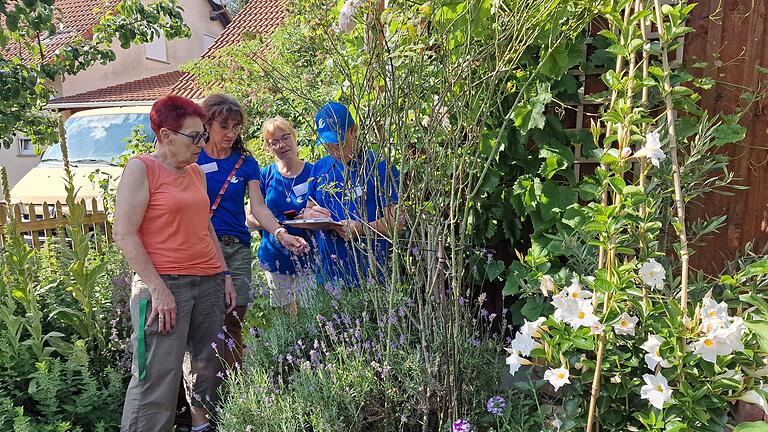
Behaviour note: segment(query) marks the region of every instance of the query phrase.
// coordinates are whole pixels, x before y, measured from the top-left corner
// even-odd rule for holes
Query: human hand
[[[322,218],[331,217],[331,214],[329,210],[325,208],[316,205],[316,206],[305,208],[303,214],[303,218],[311,219],[316,218]]]
[[[231,312],[236,306],[236,295],[233,282],[232,276],[228,274],[229,275],[225,275],[224,280],[225,297],[227,308],[227,313]]]
[[[157,290],[150,290],[152,305],[152,311],[146,323],[147,328],[151,327],[155,319],[158,318],[158,330],[162,333],[170,333],[175,326],[176,322],[177,310],[174,297],[170,290],[164,285]]]
[[[333,226],[333,230],[346,241],[357,240],[362,236],[364,229],[363,223],[359,221],[355,221],[347,219],[338,222],[342,225]]]
[[[299,255],[303,254],[309,251],[309,245],[303,238],[289,234],[287,232],[283,232],[277,235],[277,239],[281,244],[287,248],[293,253]]]

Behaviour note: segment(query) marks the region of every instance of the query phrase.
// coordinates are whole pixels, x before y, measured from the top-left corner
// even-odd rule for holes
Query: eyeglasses
[[[292,137],[291,133],[286,133],[279,137],[279,138],[268,140],[267,143],[268,144],[270,148],[276,148],[280,146],[281,144],[285,144],[285,145],[289,144]]]
[[[207,142],[209,137],[209,131],[204,131],[201,133],[197,133],[193,135],[187,134],[176,130],[168,129],[172,132],[182,135],[191,139],[193,144],[197,146],[204,142]]]
[[[229,124],[225,123],[219,123],[219,128],[223,130],[226,134],[231,132],[237,135],[242,131],[243,127],[241,124],[233,126],[229,126]]]

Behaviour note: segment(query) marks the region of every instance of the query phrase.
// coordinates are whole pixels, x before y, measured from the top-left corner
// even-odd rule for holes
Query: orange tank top
[[[209,200],[203,182],[203,172],[195,162],[185,168],[185,172],[181,174],[174,172],[150,155],[142,155],[137,157],[146,167],[149,193],[149,198],[144,217],[138,232],[139,237],[155,268],[159,274],[171,274],[204,276],[220,273],[223,269],[209,232]]]

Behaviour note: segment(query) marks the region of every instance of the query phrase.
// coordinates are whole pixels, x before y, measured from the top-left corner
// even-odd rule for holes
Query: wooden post
[[[45,242],[48,242],[51,236],[52,232],[48,227],[48,221],[52,220],[51,218],[48,204],[44,201],[42,204],[42,219],[45,223],[46,227],[43,231]]]
[[[37,230],[31,229],[30,234],[32,242],[32,246],[35,248],[40,248],[40,242],[38,232]],[[37,217],[34,204],[31,203],[27,205],[28,207],[28,211],[30,222],[37,222]]]

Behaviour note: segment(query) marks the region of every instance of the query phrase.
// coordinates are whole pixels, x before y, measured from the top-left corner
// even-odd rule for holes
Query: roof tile
[[[123,102],[130,102],[145,101],[150,102],[171,92],[173,85],[178,82],[183,73],[179,71],[173,71],[129,82],[64,97],[56,98],[50,101],[49,105],[53,107],[60,106],[65,104],[86,103]]]

